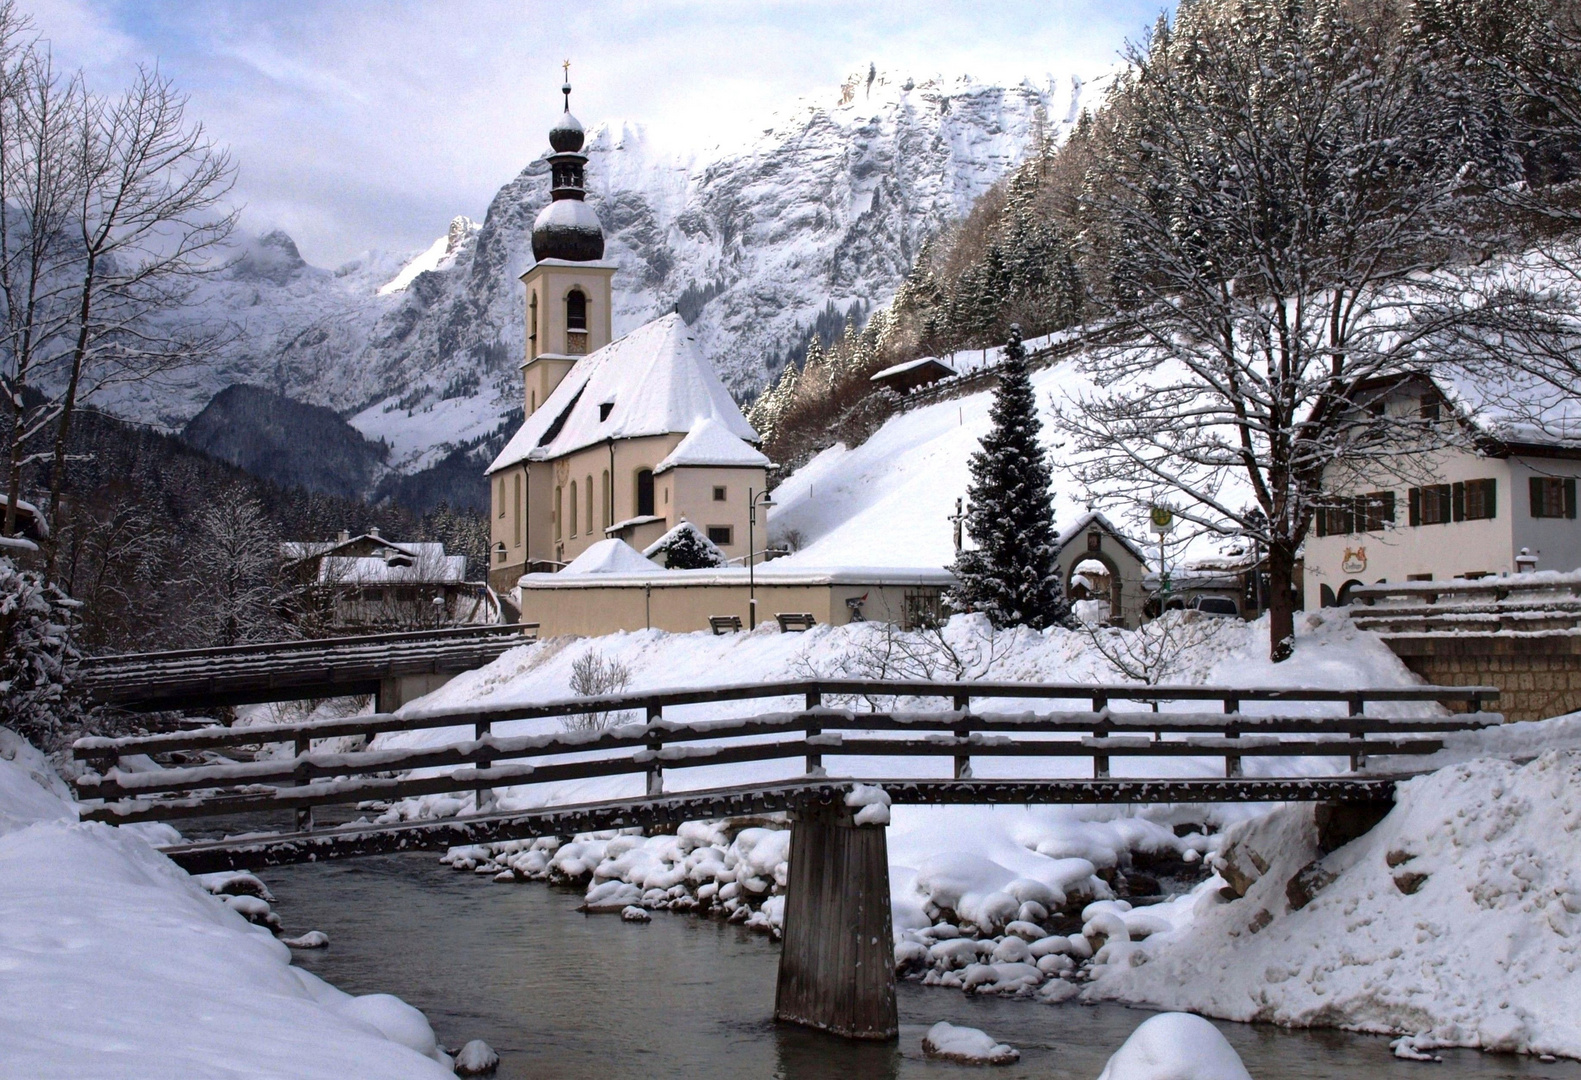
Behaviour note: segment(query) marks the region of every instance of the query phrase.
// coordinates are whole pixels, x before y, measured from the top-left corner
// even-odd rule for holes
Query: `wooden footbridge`
[[[78,677],[92,702],[133,712],[170,711],[342,696],[376,695],[381,709],[390,710],[438,686],[458,672],[479,668],[537,633],[535,624],[501,624],[322,639],[268,642],[229,647],[93,657],[83,660]]]
[[[885,830],[856,824],[846,798],[858,780],[830,776],[825,762],[853,758],[896,804],[1307,802],[1387,804],[1407,771],[1367,772],[1369,758],[1409,759],[1441,750],[1446,733],[1499,724],[1503,717],[1485,708],[1498,693],[1490,687],[1423,687],[1342,690],[846,680],[807,680],[294,723],[79,740],[73,752],[89,769],[76,783],[86,818],[105,822],[178,821],[274,811],[296,815],[295,831],[180,844],[163,849],[180,865],[198,872],[629,827],[657,830],[693,820],[782,811],[792,814],[792,845],[777,1016],[854,1037],[891,1039],[897,1034]],[[373,805],[441,793],[470,794],[473,814],[438,819],[314,828],[315,807]],[[632,775],[630,797],[526,810],[499,807],[497,789]],[[687,707],[790,698],[801,707],[709,720],[677,718]],[[496,735],[495,724],[591,716],[611,721],[596,729]],[[442,729],[451,735],[420,747],[367,747],[379,735]],[[1326,775],[1280,770],[1278,761],[1333,758],[1340,768]],[[737,766],[785,762],[776,779],[743,784]],[[140,754],[182,762],[169,768],[134,772],[122,760]],[[1026,702],[1025,711],[973,711],[973,702]],[[1082,761],[1083,769],[1025,767],[1038,758]],[[1186,765],[1147,774],[1163,759],[1195,759]],[[1204,774],[1201,758],[1223,762]]]

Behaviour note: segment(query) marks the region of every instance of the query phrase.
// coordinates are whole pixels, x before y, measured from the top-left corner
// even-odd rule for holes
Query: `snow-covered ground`
[[[1309,807],[1289,807],[1230,831],[1222,849],[1238,868],[1256,878],[1243,897],[1225,903],[1220,893],[1226,879],[1215,875],[1186,898],[1148,910],[1174,928],[1111,950],[1086,992],[1089,997],[1145,1002],[1234,1020],[1335,1026],[1408,1036],[1396,1048],[1405,1057],[1448,1046],[1581,1057],[1581,872],[1578,868],[1577,830],[1581,830],[1581,751],[1552,749],[1525,763],[1488,757],[1450,766],[1402,784],[1395,810],[1372,832],[1320,859]],[[1536,735],[1556,729],[1572,732],[1581,716],[1512,726]],[[1288,883],[1299,873],[1312,899],[1300,907]],[[1252,851],[1268,864],[1258,872]]]
[[[141,829],[79,822],[68,791],[38,752],[10,732],[0,728],[0,1076],[35,1079],[56,1077],[315,1078],[330,1080],[449,1077],[423,1014],[387,994],[351,997],[290,963],[290,950],[266,929],[249,923],[234,905],[212,895],[152,847]]]
[[[953,525],[949,518],[968,491],[968,461],[990,428],[989,412],[995,391],[989,389],[911,409],[889,419],[867,441],[852,449],[840,443],[825,450],[774,488],[769,523],[771,542],[789,543],[795,552],[774,565],[816,567],[872,564],[878,552],[887,566],[940,567],[954,561]],[[1065,435],[1055,421],[1054,406],[1072,407],[1095,388],[1074,356],[1030,374],[1043,425],[1041,439],[1055,465],[1068,458]],[[1051,483],[1056,528],[1068,528],[1089,509],[1087,495],[1065,471],[1055,467]],[[1185,540],[1184,533],[1172,540],[1168,554],[1172,565],[1182,557],[1215,554],[1220,541],[1208,536]],[[1115,523],[1151,549],[1156,539],[1122,516]]]

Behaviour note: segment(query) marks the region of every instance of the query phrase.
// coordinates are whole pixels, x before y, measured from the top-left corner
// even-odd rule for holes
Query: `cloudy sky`
[[[331,267],[370,247],[398,251],[425,247],[457,213],[480,219],[493,193],[542,150],[559,101],[560,61],[572,60],[573,108],[585,123],[614,118],[642,122],[661,146],[683,150],[742,140],[770,111],[800,95],[835,87],[847,73],[869,65],[913,77],[965,74],[1000,80],[1099,72],[1113,65],[1123,44],[1149,26],[1167,0],[1002,0],[998,4],[879,0],[856,4],[817,0],[754,3],[693,0],[320,0],[21,0],[63,65],[84,68],[97,90],[114,90],[137,63],[157,64],[192,96],[194,114],[231,149],[240,167],[238,187],[248,230],[286,229],[310,262]]]

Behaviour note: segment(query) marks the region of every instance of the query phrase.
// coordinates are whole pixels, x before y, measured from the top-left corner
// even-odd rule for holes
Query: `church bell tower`
[[[526,289],[526,348],[523,367],[525,413],[529,416],[541,406],[579,358],[611,342],[612,278],[616,264],[603,261],[604,237],[597,215],[585,200],[586,155],[582,151],[585,135],[581,123],[569,112],[569,63],[565,61],[564,111],[550,131],[551,202],[536,216],[532,236],[535,265],[520,277]]]

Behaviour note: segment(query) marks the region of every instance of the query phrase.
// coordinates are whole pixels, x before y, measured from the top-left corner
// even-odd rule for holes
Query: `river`
[[[482,1037],[501,1055],[500,1080],[546,1077],[568,1080],[757,1078],[867,1080],[973,1075],[970,1069],[923,1059],[920,1043],[927,1026],[941,1020],[978,1027],[1021,1050],[1020,1063],[987,1071],[995,1080],[1095,1080],[1107,1058],[1149,1013],[1118,1006],[1060,1005],[982,998],[903,981],[899,987],[901,1037],[898,1046],[854,1043],[771,1021],[779,946],[764,937],[723,922],[660,912],[646,925],[577,913],[580,894],[535,883],[499,884],[442,866],[433,854],[409,854],[276,868],[261,873],[278,897],[277,909],[291,935],[322,929],[332,939],[329,949],[297,953],[297,963],[351,993],[392,992],[424,1011],[447,1047]],[[1581,1065],[1450,1050],[1438,1066],[1396,1060],[1384,1038],[1220,1023],[1256,1080],[1422,1077],[1486,1080],[1509,1077],[1581,1080]]]

